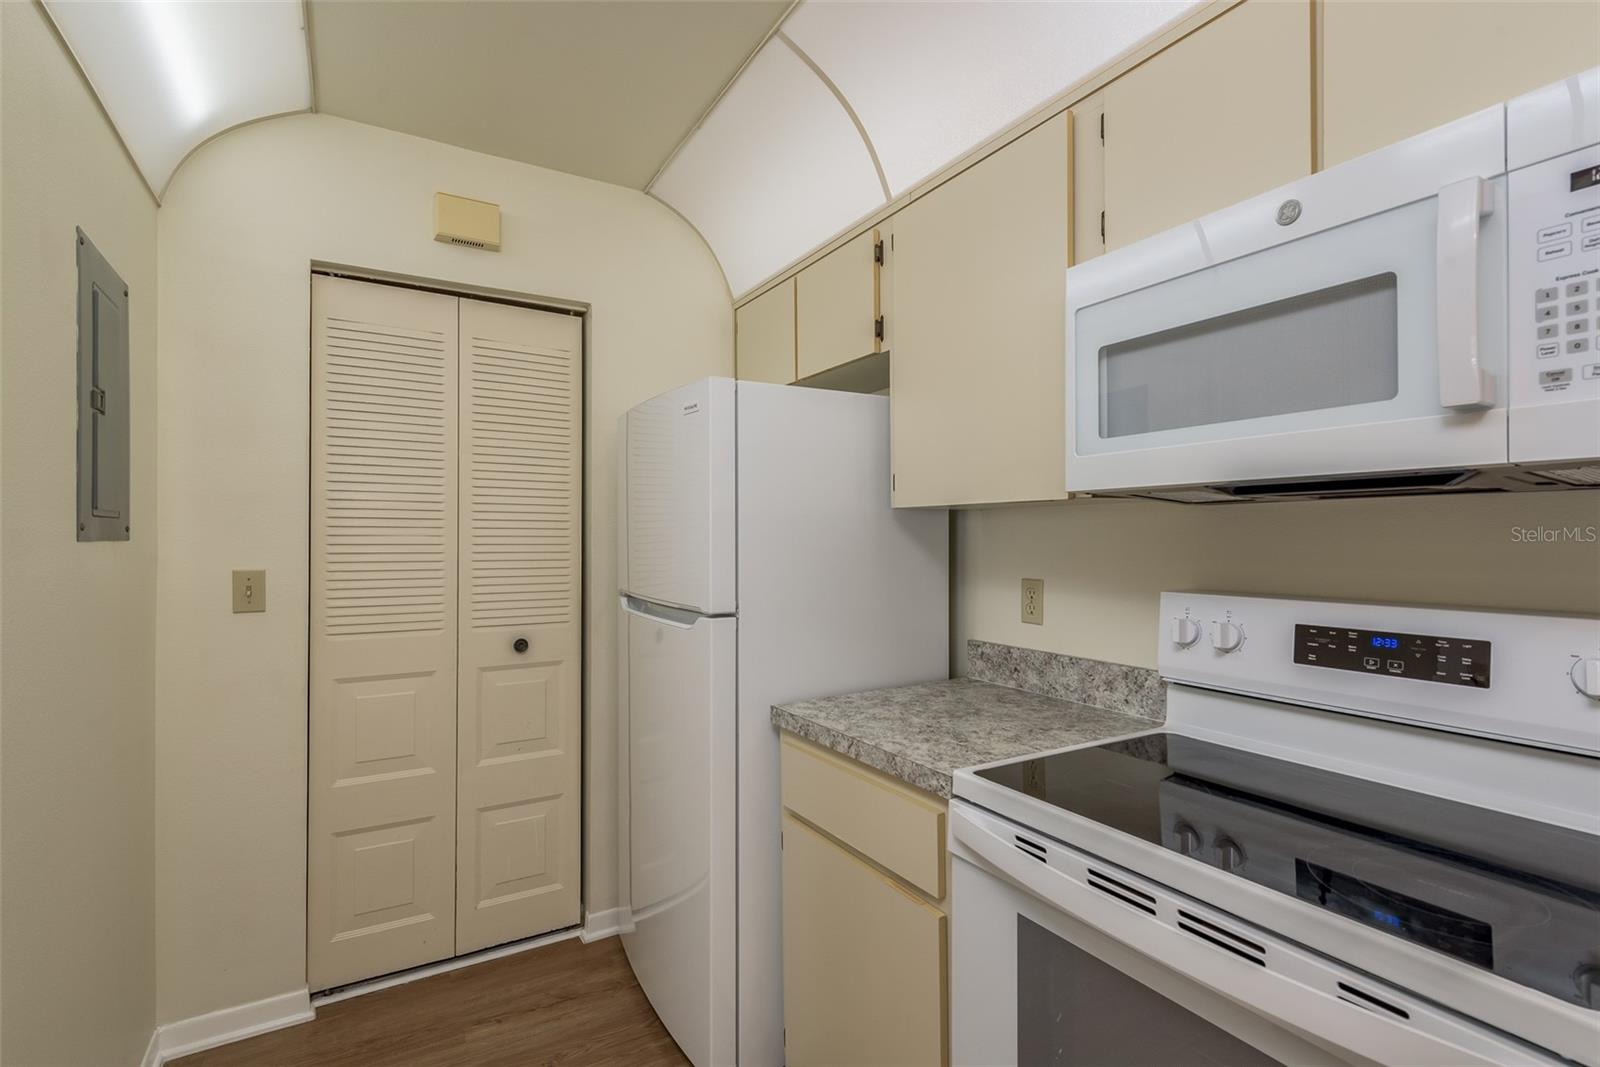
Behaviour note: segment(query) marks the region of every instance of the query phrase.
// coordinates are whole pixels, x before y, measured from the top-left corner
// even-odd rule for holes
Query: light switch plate
[[[233,570],[232,575],[232,613],[247,613],[264,612],[266,608],[266,570]]]
[[[1042,579],[1023,578],[1021,582],[1021,621],[1026,624],[1042,625],[1044,618],[1044,584]]]

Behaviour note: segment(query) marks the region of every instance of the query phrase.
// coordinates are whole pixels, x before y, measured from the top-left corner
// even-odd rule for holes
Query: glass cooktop
[[[1155,734],[1014,762],[976,772],[978,776],[1366,925],[1590,1009],[1600,1009],[1600,836],[1594,835],[1168,733]]]

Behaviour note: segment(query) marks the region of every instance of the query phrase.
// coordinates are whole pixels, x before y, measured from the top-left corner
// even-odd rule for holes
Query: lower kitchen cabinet
[[[948,1064],[948,926],[944,844],[946,802],[787,734],[783,735],[783,964],[786,1061],[789,1067],[928,1065]]]

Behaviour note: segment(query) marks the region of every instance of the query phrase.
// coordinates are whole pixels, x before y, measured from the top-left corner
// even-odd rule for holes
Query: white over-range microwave
[[[1596,69],[1330,169],[1067,270],[1066,490],[1195,502],[1475,490],[1521,490],[1600,486],[1600,72]]]

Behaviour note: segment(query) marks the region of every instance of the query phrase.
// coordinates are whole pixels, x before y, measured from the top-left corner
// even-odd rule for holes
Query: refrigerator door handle
[[[698,620],[705,617],[697,613],[653,603],[639,598],[623,595],[621,599],[622,609],[626,612],[644,619],[684,630],[692,629]]]

